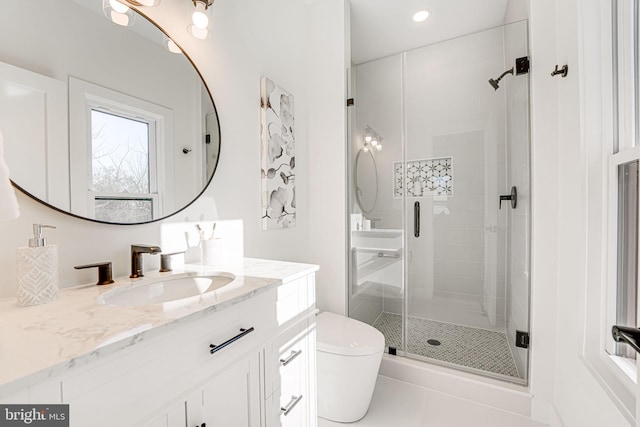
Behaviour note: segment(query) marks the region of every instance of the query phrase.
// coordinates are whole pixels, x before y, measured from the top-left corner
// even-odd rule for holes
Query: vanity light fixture
[[[132,9],[121,1],[117,0],[103,0],[103,11],[106,17],[114,23],[118,25],[125,26],[132,26],[134,23],[135,15]]]
[[[429,17],[430,13],[428,10],[420,10],[414,14],[412,18],[414,22],[422,22],[426,20]]]
[[[187,28],[188,32],[195,38],[203,40],[207,38],[209,32],[208,30],[209,18],[207,14],[208,8],[213,4],[213,0],[190,0],[193,4],[195,10],[192,15],[192,23]]]
[[[366,152],[375,150],[380,151],[382,150],[382,146],[381,142],[383,138],[377,133],[374,129],[367,125],[364,132],[364,141],[363,150]]]

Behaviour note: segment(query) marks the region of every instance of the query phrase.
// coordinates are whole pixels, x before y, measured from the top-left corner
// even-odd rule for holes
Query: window
[[[638,0],[614,0],[613,18],[614,36],[613,50],[614,56],[614,86],[613,90],[614,102],[614,140],[612,152],[609,161],[609,243],[607,323],[609,330],[613,324],[638,327],[638,252],[639,174],[640,148],[638,141],[640,126],[639,113],[638,20]],[[608,354],[620,359],[618,363],[626,364],[627,367],[634,367],[637,353],[627,345],[615,343],[609,334],[605,347]]]
[[[96,219],[111,222],[144,222],[154,219],[154,206],[157,211],[158,194],[155,182],[155,154],[154,121],[127,117],[121,114],[103,111],[95,107],[91,109],[91,159],[90,194]]]
[[[71,77],[69,81],[70,163],[71,210],[76,214],[102,221],[121,223],[139,223],[161,218],[165,213],[164,205],[172,206],[175,196],[171,186],[167,186],[167,182],[171,183],[174,172],[173,112],[169,109],[129,95]]]

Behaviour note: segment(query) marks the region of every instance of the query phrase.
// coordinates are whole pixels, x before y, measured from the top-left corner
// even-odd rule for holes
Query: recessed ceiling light
[[[416,12],[413,16],[413,21],[418,22],[422,22],[426,20],[429,17],[430,13],[428,10],[423,10]]]

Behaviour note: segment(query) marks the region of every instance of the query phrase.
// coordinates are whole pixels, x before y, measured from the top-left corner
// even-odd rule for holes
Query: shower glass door
[[[388,353],[405,356],[518,383],[527,383],[529,314],[530,170],[529,88],[527,23],[523,21],[448,40],[355,66],[350,72],[350,90],[355,104],[347,110],[350,129],[350,255],[349,316],[378,328],[385,336]]]
[[[406,350],[408,355],[516,382],[527,382],[528,350],[516,345],[516,331],[528,332],[529,314],[529,90],[527,28],[525,21],[426,46],[406,53],[404,65],[404,94],[406,137],[405,182],[407,245]],[[518,335],[523,345],[529,335]],[[419,234],[414,230],[419,221]]]
[[[405,262],[404,201],[394,191],[394,164],[403,158],[402,77],[402,54],[356,66],[350,70],[349,81],[350,96],[354,99],[354,105],[348,108],[350,166],[350,245],[349,316],[374,326],[384,332],[386,340],[385,351],[394,354],[402,354],[404,348],[403,325],[405,302]]]

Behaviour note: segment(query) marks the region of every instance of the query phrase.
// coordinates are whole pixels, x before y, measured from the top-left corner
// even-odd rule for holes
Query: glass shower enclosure
[[[387,353],[419,359],[517,383],[526,384],[528,376],[530,233],[530,182],[529,73],[527,23],[523,21],[460,37],[354,66],[350,71],[350,90],[355,104],[347,109],[350,128],[350,251],[349,316],[375,326],[385,335]]]

